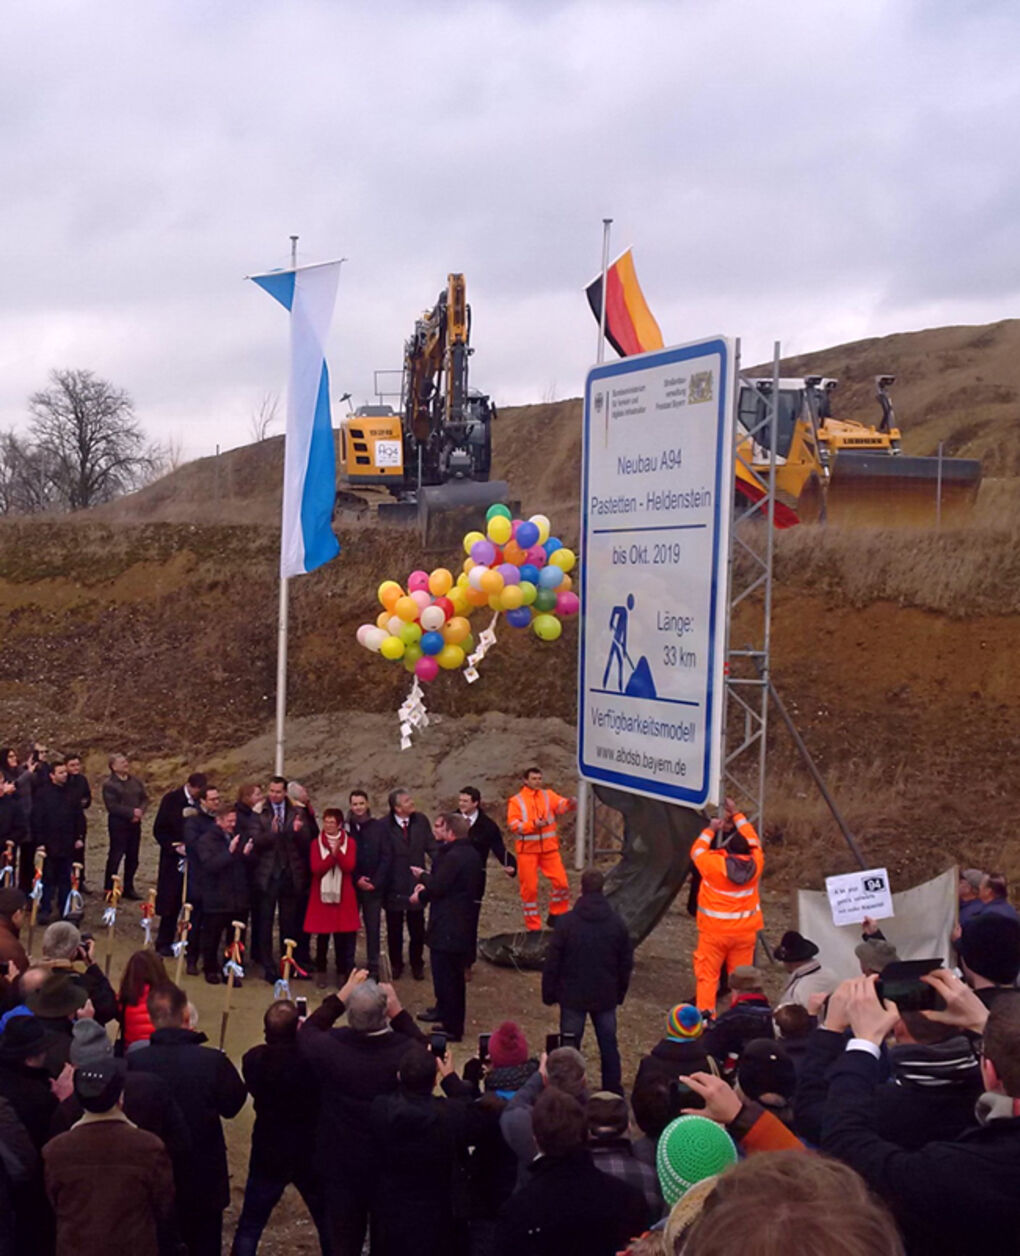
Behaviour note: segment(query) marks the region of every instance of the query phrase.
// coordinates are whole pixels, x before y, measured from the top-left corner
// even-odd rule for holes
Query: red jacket
[[[304,925],[305,932],[315,934],[355,932],[359,929],[359,915],[354,874],[356,859],[356,841],[348,834],[342,831],[339,844],[347,846],[343,852],[339,846],[334,854],[329,853],[326,835],[320,834],[312,843],[309,852],[312,882]],[[321,895],[323,878],[333,868],[339,868],[342,878],[340,903],[323,903]]]
[[[136,1004],[127,1003],[122,1006],[121,1011],[123,1023],[123,1034],[125,1047],[137,1041],[149,1039],[155,1031],[149,1016],[147,1006],[147,1000],[151,987],[146,983],[141,997]]]

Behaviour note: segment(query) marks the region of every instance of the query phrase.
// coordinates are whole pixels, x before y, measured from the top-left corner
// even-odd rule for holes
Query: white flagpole
[[[595,844],[591,832],[592,800],[588,781],[580,780],[578,786],[575,849],[575,869],[579,871],[584,869],[590,849],[593,858]],[[602,364],[604,360],[607,297],[607,280],[609,267],[611,218],[603,218],[602,280],[601,301],[597,350],[597,364]]]
[[[289,580],[281,576],[279,588],[277,681],[276,694],[276,721],[274,771],[274,775],[284,775],[285,727],[287,700],[287,667],[288,645],[289,595]],[[291,235],[291,269],[297,271],[297,251],[298,235]]]

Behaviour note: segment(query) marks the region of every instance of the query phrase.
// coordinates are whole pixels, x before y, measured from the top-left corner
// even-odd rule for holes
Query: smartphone
[[[678,1116],[686,1109],[705,1109],[705,1098],[678,1080],[674,1078],[669,1085],[669,1093],[670,1113],[673,1118]]]
[[[478,1060],[485,1064],[489,1058],[489,1045],[491,1037],[491,1033],[484,1033],[479,1035],[478,1044]]]
[[[945,1004],[933,987],[920,980],[922,976],[944,966],[944,961],[939,958],[921,960],[898,961],[887,964],[876,984],[876,991],[880,1000],[891,1000],[902,1011],[944,1010]]]
[[[447,1036],[444,1032],[434,1031],[429,1036],[429,1046],[432,1053],[437,1059],[441,1059],[445,1056],[447,1047]]]
[[[545,1040],[545,1051],[547,1055],[558,1048],[561,1044],[560,1038],[560,1034],[556,1033],[547,1033]]]
[[[304,1019],[308,1017],[308,1001],[306,996],[300,996],[295,999],[295,1003],[299,1016]]]

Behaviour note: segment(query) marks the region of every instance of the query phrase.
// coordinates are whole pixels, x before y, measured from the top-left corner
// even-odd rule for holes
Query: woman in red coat
[[[338,987],[342,985],[354,966],[357,931],[359,927],[359,914],[354,876],[356,856],[356,841],[344,830],[342,810],[329,808],[323,812],[321,833],[309,848],[312,883],[304,925],[305,933],[317,935],[315,952],[318,988],[325,988],[329,935],[333,935]]]

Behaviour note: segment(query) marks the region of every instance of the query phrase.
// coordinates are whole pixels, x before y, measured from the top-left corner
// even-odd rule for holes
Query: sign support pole
[[[287,676],[289,609],[289,580],[281,575],[279,587],[277,680],[276,691],[276,715],[274,769],[274,775],[284,775],[285,729],[287,702]],[[298,236],[293,234],[290,238],[291,246],[291,269],[297,271],[297,250]]]

